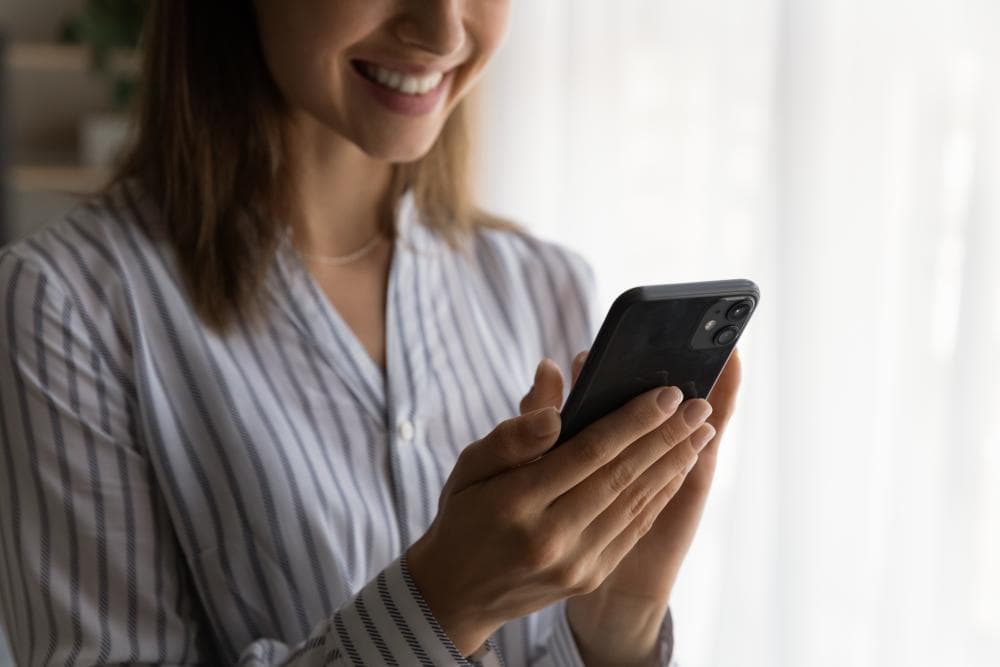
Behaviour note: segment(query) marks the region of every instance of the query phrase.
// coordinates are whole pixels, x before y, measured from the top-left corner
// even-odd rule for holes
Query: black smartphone
[[[588,425],[622,406],[633,398],[655,387],[677,385],[686,398],[707,398],[759,303],[759,288],[751,280],[724,280],[636,287],[621,294],[612,305],[562,410],[562,429],[556,446],[570,438]]]

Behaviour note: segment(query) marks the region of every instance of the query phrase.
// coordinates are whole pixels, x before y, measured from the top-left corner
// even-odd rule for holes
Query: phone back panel
[[[707,398],[738,341],[739,336],[724,345],[698,346],[693,345],[698,330],[714,308],[728,298],[732,304],[749,297],[756,308],[760,290],[750,281],[739,280],[639,287],[622,294],[612,306],[562,412],[563,428],[557,444],[571,437],[584,427],[620,407],[636,396],[656,387],[675,385],[681,388],[686,398]],[[741,323],[740,334],[750,318],[752,309]]]

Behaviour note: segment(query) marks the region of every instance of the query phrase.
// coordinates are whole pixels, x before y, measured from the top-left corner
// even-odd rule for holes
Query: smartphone
[[[751,280],[724,280],[705,282],[643,286],[630,289],[620,295],[611,307],[562,410],[562,430],[555,446],[572,437],[588,425],[622,406],[633,398],[655,387],[676,385],[683,391],[685,399],[707,398],[759,303],[759,287]]]

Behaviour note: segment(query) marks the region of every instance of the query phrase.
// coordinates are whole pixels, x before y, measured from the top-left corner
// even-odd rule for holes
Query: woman
[[[18,663],[384,664],[641,665],[668,663],[672,647],[668,599],[708,491],[719,439],[732,409],[740,372],[734,357],[712,398],[684,403],[676,387],[650,391],[544,457],[558,434],[564,370],[594,332],[589,313],[590,271],[578,257],[474,210],[465,185],[464,99],[503,35],[509,8],[504,0],[273,0],[183,3],[153,1],[145,41],[144,85],[135,143],[114,186],[49,229],[4,250],[0,262],[4,340],[0,371],[3,478],[1,598],[4,624]]]

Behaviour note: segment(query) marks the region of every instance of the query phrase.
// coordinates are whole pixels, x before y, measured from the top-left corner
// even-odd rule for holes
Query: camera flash
[[[705,331],[710,331],[714,329],[717,323],[717,321],[713,319],[714,320],[709,320],[705,325]]]

